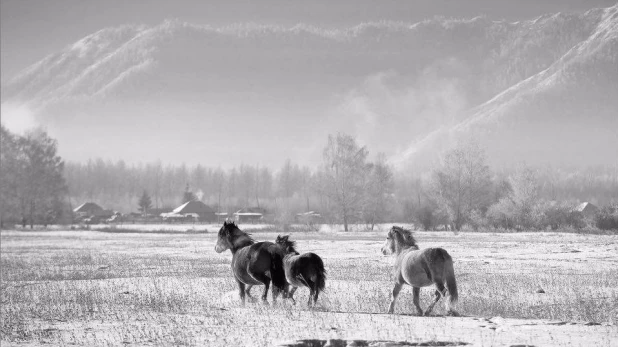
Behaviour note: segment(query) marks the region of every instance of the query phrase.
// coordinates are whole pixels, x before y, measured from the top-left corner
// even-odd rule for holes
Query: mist
[[[1,124],[12,132],[22,134],[28,130],[30,130],[40,126],[40,123],[36,120],[34,112],[25,104],[18,104],[10,102],[3,102],[1,105]]]

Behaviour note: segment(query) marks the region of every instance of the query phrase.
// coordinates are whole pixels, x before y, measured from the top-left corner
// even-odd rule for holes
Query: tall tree
[[[20,209],[19,198],[20,196],[19,189],[21,185],[20,179],[22,178],[23,166],[23,162],[19,160],[20,157],[18,145],[18,138],[12,134],[3,126],[0,127],[0,228],[6,220],[17,220]]]
[[[142,195],[139,200],[138,205],[139,205],[139,209],[144,215],[152,206],[152,201],[150,195],[146,192],[148,191],[144,190]]]
[[[261,167],[259,174],[259,185],[260,195],[265,198],[268,199],[272,198],[273,192],[273,175],[270,169],[266,167]]]
[[[225,172],[220,168],[217,168],[213,173],[213,185],[216,193],[217,203],[217,207],[219,212],[222,211],[222,201],[221,201],[223,193],[224,193],[226,184],[225,176]]]
[[[391,169],[386,162],[386,158],[384,154],[379,154],[376,162],[370,166],[370,168],[367,191],[367,199],[363,213],[366,223],[370,224],[372,231],[376,223],[386,222],[393,200],[393,174]]]
[[[368,153],[367,149],[358,145],[352,136],[340,133],[335,136],[329,135],[328,139],[328,143],[323,152],[323,177],[321,191],[332,200],[338,216],[343,223],[345,231],[348,231],[350,223],[354,216],[358,216],[362,210],[366,194],[368,166],[366,161]]]
[[[243,196],[243,205],[248,206],[251,198],[255,193],[256,179],[255,170],[252,166],[241,164],[239,171],[240,180],[239,181],[240,189]]]
[[[485,158],[485,152],[474,142],[461,143],[455,148],[447,152],[440,168],[434,171],[433,178],[433,194],[437,203],[446,211],[455,230],[459,230],[467,220],[473,210],[486,211],[491,202],[491,174]]]
[[[515,218],[515,222],[520,226],[527,229],[537,226],[539,221],[540,217],[536,208],[540,201],[539,195],[540,187],[538,176],[538,171],[530,167],[524,166],[518,169],[517,172],[510,176],[510,184],[512,188],[508,198],[514,206]]]
[[[31,229],[37,219],[41,220],[49,215],[58,215],[62,211],[53,211],[54,207],[61,206],[57,203],[63,200],[67,190],[63,174],[64,163],[57,154],[57,141],[49,137],[43,130],[37,129],[28,133],[17,140],[19,159],[23,164],[23,173],[20,178],[19,191],[22,216],[28,219]]]
[[[281,197],[288,198],[292,197],[295,191],[295,172],[298,168],[293,165],[291,160],[288,158],[279,172],[277,176],[277,180],[278,194]]]

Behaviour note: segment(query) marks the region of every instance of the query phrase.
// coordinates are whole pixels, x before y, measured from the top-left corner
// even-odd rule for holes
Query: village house
[[[257,207],[251,208],[244,208],[238,211],[233,214],[236,222],[241,223],[256,223],[262,221],[266,213],[265,209]]]
[[[215,221],[216,219],[215,211],[210,207],[202,202],[193,200],[185,203],[181,205],[169,213],[164,213],[160,215],[166,220],[185,219],[192,218],[197,221]]]
[[[600,209],[595,205],[589,202],[583,202],[575,207],[573,211],[581,213],[584,217],[585,218],[592,218],[598,213]]]

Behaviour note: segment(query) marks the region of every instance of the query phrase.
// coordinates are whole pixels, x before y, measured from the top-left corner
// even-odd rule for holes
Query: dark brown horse
[[[283,236],[279,235],[276,240],[276,244],[280,246],[285,253],[284,262],[285,275],[288,282],[292,287],[287,296],[293,300],[293,295],[297,288],[303,286],[309,288],[310,292],[309,298],[307,302],[308,306],[315,305],[318,299],[319,293],[323,291],[325,287],[326,273],[322,259],[317,255],[311,252],[299,254],[295,248],[296,245],[294,241],[289,240],[289,235]]]
[[[450,299],[447,303],[447,311],[449,315],[458,315],[454,308],[458,298],[457,286],[455,278],[452,258],[443,248],[429,248],[420,250],[411,232],[400,227],[393,226],[389,232],[385,243],[381,250],[384,255],[394,254],[396,258],[394,269],[394,277],[395,283],[392,293],[392,299],[387,313],[393,313],[396,299],[403,285],[407,284],[413,287],[413,302],[419,315],[429,315],[437,302],[448,293]],[[424,313],[419,302],[420,288],[431,285],[436,284],[435,300]]]
[[[283,264],[283,259],[284,253],[280,247],[271,242],[256,242],[246,233],[239,229],[237,225],[233,222],[225,221],[218,234],[218,240],[214,250],[219,254],[230,248],[233,256],[232,261],[232,270],[239,287],[241,300],[244,305],[246,295],[251,299],[250,291],[253,285],[264,285],[265,287],[262,297],[263,302],[267,302],[267,295],[271,281],[273,285],[273,301],[275,301],[279,293],[283,293],[286,296],[288,286],[286,282]]]

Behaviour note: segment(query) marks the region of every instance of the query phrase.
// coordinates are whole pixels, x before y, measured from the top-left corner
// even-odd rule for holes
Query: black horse
[[[232,262],[232,270],[238,284],[240,292],[240,296],[243,304],[245,303],[245,294],[251,299],[250,291],[253,285],[264,285],[265,287],[262,297],[263,302],[267,302],[267,295],[271,280],[273,284],[273,301],[275,301],[279,293],[283,293],[285,298],[288,287],[283,266],[283,258],[284,254],[281,248],[271,242],[256,242],[246,233],[239,229],[237,225],[233,222],[225,221],[218,234],[218,240],[214,250],[219,254],[230,248],[233,255]]]
[[[280,246],[285,253],[284,260],[285,277],[292,288],[286,296],[293,300],[293,295],[297,287],[304,286],[310,289],[310,294],[308,302],[309,306],[316,303],[320,292],[324,291],[326,277],[326,273],[322,259],[314,253],[304,253],[300,255],[295,248],[295,242],[289,240],[289,235],[283,236],[279,235],[276,240],[276,244]]]

